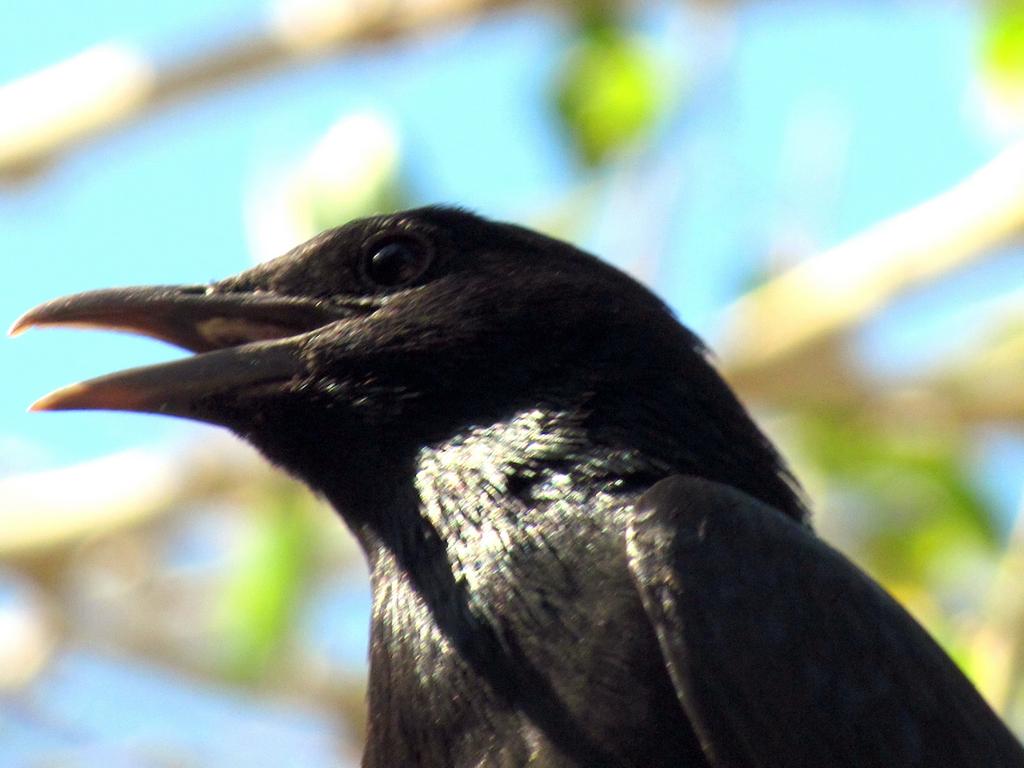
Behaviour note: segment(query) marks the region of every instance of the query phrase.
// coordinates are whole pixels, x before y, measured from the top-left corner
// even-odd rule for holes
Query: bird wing
[[[801,524],[734,488],[698,478],[675,476],[659,482],[643,495],[631,516],[627,540],[630,570],[656,634],[677,695],[712,766],[716,768],[834,768],[838,766],[928,768],[1024,766],[1024,750],[957,667],[922,628],[879,585]]]

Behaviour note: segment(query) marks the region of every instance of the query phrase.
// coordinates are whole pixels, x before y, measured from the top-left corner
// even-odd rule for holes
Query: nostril
[[[207,295],[215,290],[213,285],[195,285],[193,286],[183,286],[174,288],[176,293],[187,295]]]

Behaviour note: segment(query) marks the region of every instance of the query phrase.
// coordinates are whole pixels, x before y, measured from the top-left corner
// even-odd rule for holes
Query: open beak
[[[24,313],[8,331],[13,336],[35,326],[64,326],[108,329],[150,336],[198,353],[190,358],[128,370],[66,386],[36,401],[30,411],[96,409],[155,413],[203,419],[195,404],[208,397],[281,383],[306,375],[298,338],[325,325],[352,315],[352,309],[318,300],[279,296],[266,292],[222,292],[202,286],[156,286],[92,291],[52,300]]]

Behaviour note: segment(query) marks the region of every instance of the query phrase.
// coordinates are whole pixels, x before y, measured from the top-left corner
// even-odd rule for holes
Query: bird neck
[[[367,505],[359,514],[344,514],[353,504],[335,503],[367,545],[418,549],[423,535],[436,536],[451,548],[479,552],[479,538],[493,536],[506,526],[528,525],[530,517],[557,505],[562,510],[584,508],[596,496],[622,497],[634,495],[672,473],[693,475],[732,485],[800,520],[807,519],[800,491],[778,453],[709,366],[710,375],[694,389],[653,388],[643,397],[634,389],[621,393],[551,398],[494,418],[476,420],[418,448],[390,476],[371,497],[379,503],[386,494],[390,498],[383,506]]]
[[[443,542],[445,567],[451,567],[456,576],[473,582],[473,571],[484,566],[480,554],[493,548],[496,554],[504,551],[508,536],[520,538],[515,532],[546,515],[570,516],[588,509],[589,502],[600,496],[609,499],[643,489],[670,472],[671,467],[636,450],[596,443],[588,431],[583,408],[539,404],[492,422],[469,425],[445,439],[420,448],[415,457],[411,481],[398,482],[388,503],[368,514],[347,517],[372,562],[374,550],[387,549],[403,561],[419,560],[434,549],[424,542]]]
[[[487,516],[499,510],[507,514],[570,499],[579,502],[597,493],[609,493],[638,481],[648,483],[666,474],[671,468],[635,449],[605,445],[595,441],[587,426],[587,417],[581,407],[541,406],[525,409],[494,423],[468,427],[449,439],[421,449],[417,455],[415,485],[421,513],[435,526],[446,527],[445,520],[457,519],[461,524],[485,524]]]

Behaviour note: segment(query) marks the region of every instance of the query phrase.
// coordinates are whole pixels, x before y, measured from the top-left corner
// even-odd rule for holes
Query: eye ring
[[[362,264],[362,271],[366,280],[375,287],[384,288],[397,288],[409,285],[425,273],[433,261],[433,253],[429,245],[420,238],[404,234],[376,239],[367,246]]]

